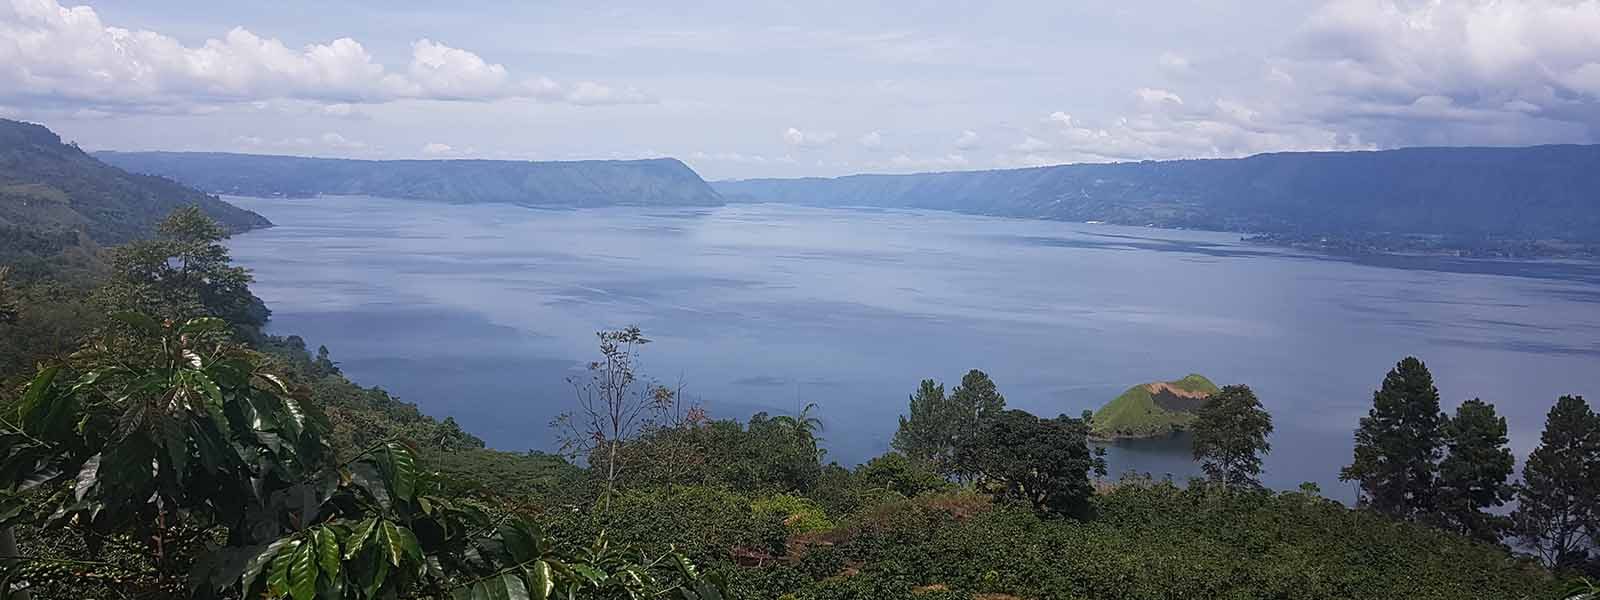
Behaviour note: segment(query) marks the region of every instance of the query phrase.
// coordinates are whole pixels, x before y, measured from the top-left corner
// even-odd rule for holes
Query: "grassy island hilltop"
[[[1206,377],[1198,374],[1190,374],[1178,380],[1146,383],[1133,386],[1095,412],[1092,423],[1091,437],[1102,440],[1159,437],[1186,429],[1196,419],[1195,412],[1209,396],[1219,391],[1218,387]]]

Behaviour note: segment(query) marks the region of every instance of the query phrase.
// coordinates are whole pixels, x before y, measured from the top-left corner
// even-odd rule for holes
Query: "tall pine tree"
[[[1445,413],[1441,412],[1438,391],[1426,366],[1415,357],[1405,357],[1387,374],[1380,389],[1373,393],[1373,407],[1361,421],[1357,431],[1353,463],[1340,471],[1341,480],[1359,482],[1360,502],[1365,506],[1381,513],[1409,519],[1435,514],[1435,487],[1444,434]]]
[[[1192,428],[1194,434],[1193,449],[1194,456],[1210,479],[1231,489],[1252,489],[1261,487],[1259,479],[1263,457],[1270,449],[1268,437],[1273,430],[1271,415],[1265,410],[1252,390],[1246,385],[1231,385],[1224,387],[1205,402],[1197,412],[1197,418]]]
[[[1508,446],[1506,418],[1498,416],[1493,405],[1473,398],[1462,404],[1445,427],[1447,455],[1440,464],[1437,503],[1439,521],[1444,527],[1489,543],[1498,543],[1511,522],[1506,516],[1491,514],[1488,510],[1502,506],[1512,498],[1514,489],[1507,481],[1514,471],[1515,460]]]
[[[912,459],[924,462],[942,473],[953,461],[955,448],[953,441],[955,415],[946,396],[944,386],[931,379],[921,381],[917,392],[909,398],[909,414],[899,417],[899,426],[891,442],[891,447]]]
[[[1548,413],[1540,444],[1530,455],[1523,469],[1523,483],[1517,490],[1518,509],[1513,516],[1517,537],[1536,551],[1546,563],[1554,567],[1579,567],[1589,558],[1588,549],[1600,532],[1600,461],[1600,419],[1581,396],[1562,396]]]

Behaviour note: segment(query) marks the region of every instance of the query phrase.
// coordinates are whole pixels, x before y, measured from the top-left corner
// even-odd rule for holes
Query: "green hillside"
[[[1156,437],[1186,428],[1195,418],[1194,413],[1207,397],[1219,391],[1215,384],[1201,374],[1191,374],[1177,380],[1134,385],[1094,413],[1092,432],[1094,437],[1105,439]]]
[[[63,143],[57,134],[37,124],[0,119],[0,257],[45,256],[76,244],[80,233],[101,244],[116,244],[150,236],[156,223],[179,207],[196,205],[231,231],[236,232],[272,225],[263,216],[228,204],[219,199],[164,178],[130,173],[97,160],[71,144]]]

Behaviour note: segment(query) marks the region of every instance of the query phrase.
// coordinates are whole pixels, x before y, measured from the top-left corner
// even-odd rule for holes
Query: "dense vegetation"
[[[1495,245],[1495,239],[1534,240],[1548,238],[1600,242],[1600,207],[1593,202],[1593,190],[1600,188],[1600,146],[1542,146],[1523,148],[1417,148],[1372,152],[1272,153],[1240,159],[1159,161],[1068,165],[1008,170],[718,182],[713,185],[731,201],[765,201],[827,206],[864,206],[950,210],[979,214],[1282,234],[1283,241],[1320,240],[1323,236],[1363,239],[1381,233],[1450,236],[1460,243]]]
[[[0,260],[12,261],[19,256],[50,256],[78,243],[79,232],[102,244],[120,243],[151,235],[156,223],[178,207],[196,205],[233,232],[271,225],[265,218],[160,177],[132,174],[104,164],[70,144],[63,144],[58,136],[41,125],[0,119]]]
[[[383,392],[348,382],[326,347],[310,351],[301,338],[263,335],[264,312],[222,244],[228,231],[192,207],[175,212],[147,238],[110,250],[78,247],[73,258],[43,257],[28,278],[0,280],[0,597],[67,598],[585,598],[768,599],[1560,598],[1594,562],[1600,519],[1600,417],[1578,396],[1558,400],[1520,483],[1509,480],[1504,422],[1486,402],[1469,402],[1445,416],[1425,365],[1408,358],[1385,378],[1360,429],[1348,476],[1362,484],[1361,508],[1321,498],[1313,485],[1291,493],[1264,490],[1257,481],[1272,421],[1247,386],[1224,386],[1195,412],[1196,452],[1209,478],[1186,483],[1103,477],[1104,464],[1088,443],[1093,416],[1045,418],[1007,407],[998,383],[974,369],[949,393],[934,379],[919,384],[888,453],[852,469],[826,461],[814,405],[793,414],[721,419],[635,369],[650,340],[636,328],[599,333],[599,354],[574,384],[572,412],[556,424],[568,436],[567,456],[495,452],[450,420],[438,421]],[[1505,518],[1505,501],[1514,494],[1519,506]]]
[[[533,206],[605,206],[609,205],[690,206],[720,205],[723,199],[689,167],[674,159],[548,162],[475,160],[408,160],[376,161],[217,153],[101,152],[95,156],[106,162],[134,172],[165,176],[209,192],[235,195],[307,197],[322,194],[354,194],[460,203],[499,202]]]

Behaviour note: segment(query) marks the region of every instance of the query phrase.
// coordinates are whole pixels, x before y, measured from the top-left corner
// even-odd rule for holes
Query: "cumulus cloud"
[[[62,7],[54,0],[10,0],[0,4],[0,96],[38,104],[73,104],[93,106],[162,107],[271,99],[313,100],[334,106],[411,99],[458,100],[490,100],[513,97],[584,104],[649,102],[648,96],[630,88],[618,89],[590,82],[564,85],[544,79],[517,79],[507,69],[472,52],[423,38],[412,45],[409,63],[402,69],[390,68],[377,61],[363,45],[350,37],[294,48],[241,27],[192,47],[159,32],[121,28],[104,23],[97,12],[88,6]]]
[[[961,133],[954,142],[955,149],[967,151],[978,149],[981,145],[981,138],[975,131],[967,130]]]
[[[1231,85],[1223,96],[1183,88],[1137,87],[1125,111],[1112,117],[1082,119],[1066,111],[1052,112],[1027,131],[1028,137],[998,158],[1003,164],[1035,164],[1095,160],[1236,156],[1279,150],[1361,149],[1423,145],[1600,142],[1600,5],[1600,0],[1408,2],[1393,0],[1333,0],[1312,13],[1281,52],[1255,62],[1255,77]],[[1162,69],[1206,76],[1206,69],[1171,51],[1157,58]]]
[[[1454,2],[1405,3],[1370,0],[1337,0],[1322,7],[1309,18],[1289,55],[1271,65],[1298,86],[1296,100],[1305,100],[1313,118],[1359,130],[1387,144],[1450,143],[1472,139],[1482,143],[1593,140],[1600,131],[1600,0],[1500,2],[1477,0]]]
[[[881,148],[883,144],[883,138],[880,132],[876,131],[871,131],[861,136],[858,140],[859,145],[869,150],[876,150]]]
[[[435,142],[424,144],[420,150],[422,154],[435,156],[452,154],[455,150],[451,145]]]
[[[267,150],[303,152],[336,151],[346,152],[367,150],[370,146],[364,142],[348,138],[336,132],[326,132],[316,136],[306,136],[287,138],[271,139],[258,136],[239,136],[233,139],[235,145],[254,150]]]
[[[799,148],[817,148],[831,144],[837,137],[837,133],[822,131],[804,131],[790,126],[782,135],[784,141],[791,146]]]

